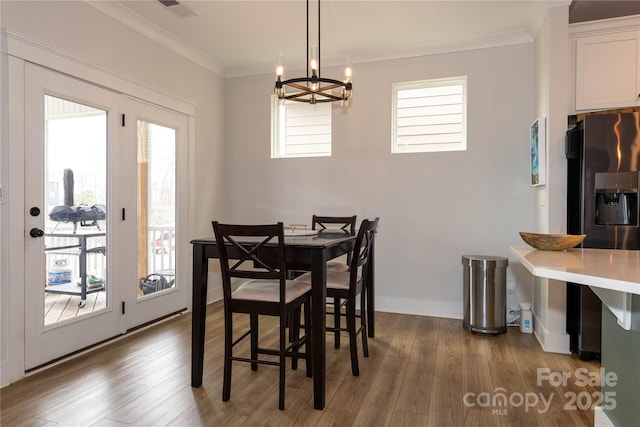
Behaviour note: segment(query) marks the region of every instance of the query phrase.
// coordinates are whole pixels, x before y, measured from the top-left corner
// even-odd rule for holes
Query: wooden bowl
[[[520,236],[527,244],[536,249],[543,250],[551,250],[558,251],[572,248],[580,244],[586,236],[586,234],[579,235],[557,234],[543,234],[520,232]]]

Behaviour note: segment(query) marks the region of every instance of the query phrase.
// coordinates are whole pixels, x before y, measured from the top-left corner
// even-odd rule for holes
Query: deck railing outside
[[[155,226],[148,228],[148,266],[149,274],[158,273],[175,273],[175,226]],[[93,275],[99,278],[106,279],[107,267],[107,258],[103,252],[90,250],[97,247],[106,247],[106,236],[100,236],[87,239],[87,248],[89,252],[86,256],[86,275]],[[80,253],[78,249],[71,248],[67,250],[47,253],[47,271],[54,267],[56,260],[64,260],[66,267],[71,269],[73,281],[79,281],[80,271]],[[78,239],[74,237],[47,236],[46,247],[66,247],[78,244]]]
[[[147,228],[149,239],[149,250],[148,257],[149,273],[156,273],[170,270],[175,272],[175,228],[172,226],[153,226]]]

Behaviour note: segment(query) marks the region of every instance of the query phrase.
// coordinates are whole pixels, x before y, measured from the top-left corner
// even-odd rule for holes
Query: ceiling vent
[[[175,15],[181,18],[196,16],[198,14],[188,7],[181,3],[175,0],[158,0],[159,3],[163,5],[166,9]]]

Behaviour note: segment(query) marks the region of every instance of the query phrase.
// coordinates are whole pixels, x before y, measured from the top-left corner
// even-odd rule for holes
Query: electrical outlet
[[[514,289],[507,288],[506,293],[506,314],[507,324],[510,326],[517,326],[519,321],[519,308],[516,299],[516,290]]]
[[[515,289],[511,289],[507,288],[506,293],[506,302],[507,306],[518,305],[517,300],[517,294]]]

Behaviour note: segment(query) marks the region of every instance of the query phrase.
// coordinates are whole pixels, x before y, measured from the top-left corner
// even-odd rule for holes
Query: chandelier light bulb
[[[318,74],[318,69],[317,50],[317,46],[313,45],[311,50],[310,63],[311,72],[312,76],[314,76]]]
[[[277,81],[281,81],[283,79],[284,75],[284,65],[283,54],[279,52],[276,56],[276,77]]]
[[[344,74],[344,82],[347,83],[351,81],[352,74],[352,70],[351,67],[347,66],[345,69]]]

